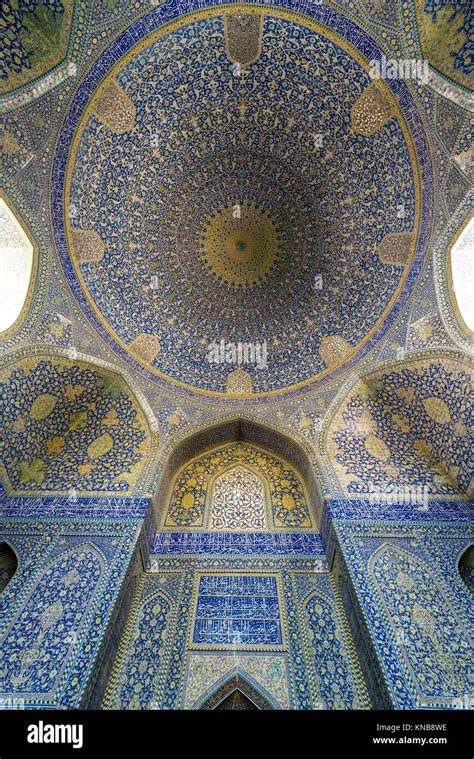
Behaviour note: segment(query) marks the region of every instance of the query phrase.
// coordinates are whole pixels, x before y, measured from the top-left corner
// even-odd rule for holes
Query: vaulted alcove
[[[0,705],[53,709],[248,710],[451,709],[464,700],[471,670],[466,625],[472,609],[472,442],[472,145],[466,0],[334,0],[259,2],[84,0],[6,0],[0,11],[7,51],[0,61],[0,154],[6,195],[0,193],[0,478]]]

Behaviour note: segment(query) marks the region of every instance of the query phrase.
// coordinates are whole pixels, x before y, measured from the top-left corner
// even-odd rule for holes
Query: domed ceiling
[[[418,161],[424,147],[422,131],[404,84],[371,82],[367,63],[377,50],[362,31],[347,23],[340,27],[370,48],[363,57],[346,39],[297,14],[274,10],[263,16],[246,7],[245,14],[213,9],[156,29],[142,39],[132,29],[99,60],[79,90],[59,142],[53,214],[59,251],[74,293],[101,333],[146,375],[164,378],[193,390],[225,394],[229,375],[237,365],[208,361],[212,342],[267,344],[267,361],[241,366],[250,374],[254,393],[278,392],[321,379],[361,355],[380,337],[411,288],[427,234],[419,235],[423,218]],[[389,84],[397,89],[417,140],[417,146]]]

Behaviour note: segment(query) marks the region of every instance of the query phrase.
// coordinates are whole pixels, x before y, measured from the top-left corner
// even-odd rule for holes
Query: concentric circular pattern
[[[252,286],[266,277],[274,263],[278,250],[278,234],[271,220],[266,215],[265,210],[236,201],[233,205],[222,208],[212,214],[203,234],[202,249],[205,260],[217,278],[232,286]]]
[[[379,248],[386,235],[417,233],[416,184],[412,158],[395,103],[391,103],[393,115],[369,137],[353,129],[352,108],[371,84],[370,77],[348,51],[313,29],[281,17],[264,17],[260,56],[237,76],[227,53],[223,17],[215,16],[194,21],[148,43],[110,72],[102,90],[115,109],[93,99],[81,122],[68,161],[65,206],[75,210],[68,222],[68,245],[77,275],[96,317],[118,343],[156,373],[198,390],[225,393],[227,376],[236,366],[208,362],[208,346],[215,341],[267,342],[267,367],[245,366],[252,375],[254,392],[278,391],[327,373],[361,347],[387,316],[409,271],[409,263],[381,256]],[[110,115],[121,108],[124,117],[111,123]],[[232,216],[235,205],[241,206],[241,219]],[[141,339],[153,348],[145,356]]]

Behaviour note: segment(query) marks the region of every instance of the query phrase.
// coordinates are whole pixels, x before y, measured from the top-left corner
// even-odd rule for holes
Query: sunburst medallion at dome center
[[[252,286],[264,280],[270,271],[277,257],[279,245],[279,235],[276,227],[264,210],[254,205],[238,203],[217,209],[204,225],[201,243],[202,256],[216,277],[230,286]]]
[[[249,364],[253,394],[285,392],[329,376],[370,349],[392,323],[415,279],[422,257],[430,219],[420,198],[420,167],[426,172],[427,193],[431,185],[428,159],[418,164],[417,153],[427,156],[422,125],[416,126],[416,146],[399,104],[409,102],[409,93],[395,95],[389,82],[373,82],[364,57],[374,44],[364,38],[362,55],[356,48],[365,33],[341,23],[336,32],[288,10],[248,6],[248,13],[261,15],[259,56],[237,77],[227,46],[226,23],[221,5],[146,32],[133,35],[126,53],[114,42],[77,94],[78,106],[65,129],[56,163],[58,178],[53,210],[58,249],[75,294],[101,334],[149,378],[157,376],[192,391],[225,395],[232,366],[224,362],[209,363],[208,346],[213,340],[269,345],[269,357],[265,370]],[[372,117],[375,105],[381,112],[377,130]],[[74,218],[63,209],[75,207]],[[413,121],[413,107],[405,105]]]

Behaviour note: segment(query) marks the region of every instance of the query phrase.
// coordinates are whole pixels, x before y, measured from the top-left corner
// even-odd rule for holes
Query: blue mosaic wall
[[[427,486],[431,497],[451,499],[414,504],[357,500],[331,501],[323,519],[323,538],[312,530],[305,509],[279,508],[281,530],[305,528],[308,532],[207,532],[206,524],[177,513],[173,533],[156,533],[147,500],[118,497],[140,489],[140,471],[148,451],[149,431],[131,394],[98,368],[46,357],[20,363],[8,372],[4,389],[8,446],[4,473],[11,493],[45,492],[45,497],[11,497],[0,506],[0,540],[7,540],[19,557],[18,569],[0,596],[0,696],[28,706],[73,707],[100,703],[111,656],[122,643],[104,705],[131,708],[196,708],[213,700],[236,674],[262,702],[275,708],[352,708],[369,704],[348,627],[365,671],[373,706],[453,708],[472,696],[468,641],[472,618],[472,564],[457,567],[472,541],[472,504],[459,496],[471,491],[469,431],[473,421],[466,369],[437,360],[383,372],[343,409],[343,421],[335,432],[338,492],[360,499],[400,485]],[[137,40],[188,12],[207,7],[207,0],[173,0],[148,6],[144,14],[127,0],[116,0],[112,8],[101,2],[75,3],[70,36],[79,73],[61,85],[29,86],[66,56],[66,34],[53,59],[37,46],[34,66],[14,72],[9,61],[7,88],[22,86],[6,101],[7,110],[22,102],[32,105],[9,113],[1,143],[9,193],[45,255],[25,329],[41,345],[68,347],[74,345],[103,359],[106,353],[82,319],[85,312],[101,336],[134,370],[158,385],[155,371],[166,354],[172,379],[184,378],[201,388],[224,390],[223,368],[211,376],[196,346],[195,333],[211,323],[212,306],[197,291],[189,301],[185,278],[172,277],[184,313],[193,312],[180,322],[183,343],[167,341],[174,324],[153,323],[163,338],[163,353],[146,365],[126,346],[118,346],[81,290],[65,239],[64,180],[71,141],[96,85]],[[415,259],[395,306],[358,354],[363,359],[402,315],[425,258],[434,211],[449,235],[437,240],[439,265],[445,271],[445,248],[467,211],[467,179],[456,165],[470,146],[468,126],[451,100],[396,79],[387,83],[407,121],[417,153],[411,166],[399,120],[393,118],[371,140],[351,135],[359,151],[345,150],[349,133],[337,139],[339,168],[363,160],[359,172],[346,171],[347,202],[360,177],[365,185],[367,200],[343,206],[336,220],[331,163],[323,169],[327,193],[316,207],[294,180],[302,166],[306,186],[312,179],[307,150],[294,161],[300,120],[312,113],[330,145],[331,131],[349,127],[349,107],[368,82],[367,74],[326,112],[317,110],[331,85],[332,68],[322,61],[320,83],[298,71],[293,60],[291,79],[310,86],[296,98],[282,65],[271,119],[278,121],[279,137],[260,160],[237,165],[216,160],[214,170],[220,179],[233,172],[246,182],[248,201],[264,196],[280,230],[282,213],[298,234],[322,207],[338,228],[321,237],[322,223],[309,232],[332,244],[360,216],[352,237],[362,246],[368,233],[376,244],[385,231],[407,231],[415,220],[413,167],[418,163],[423,191],[420,232]],[[339,33],[344,45],[355,45],[367,60],[380,58],[382,50],[401,56],[415,52],[463,85],[473,78],[464,32],[469,24],[462,0],[417,0],[405,9],[407,27],[397,29],[396,3],[369,3],[355,23],[326,2],[280,0],[274,5],[300,11]],[[301,320],[295,338],[290,327],[309,309],[285,312],[286,322],[269,321],[269,333],[291,347],[280,352],[269,376],[255,374],[255,390],[273,389],[309,377],[325,367],[317,349],[321,331]],[[354,345],[373,324],[381,308],[368,284],[375,283],[386,301],[400,279],[399,265],[380,267],[372,250],[367,252],[366,288],[345,278],[355,318],[348,323],[331,311],[327,293],[320,293],[319,308],[332,328],[347,328]],[[266,34],[276,50],[264,50],[257,67],[261,81],[287,52],[278,47],[285,32],[305,69],[307,51],[322,38],[287,18],[269,19],[267,11]],[[178,110],[178,127],[193,136],[178,145],[179,161],[168,162],[166,178],[186,175],[186,150],[192,143],[202,160],[185,185],[165,197],[168,210],[187,196],[196,199],[196,186],[206,170],[206,151],[199,136],[202,123],[184,123]],[[171,44],[188,44],[194,28],[205,47],[213,35],[220,65],[218,103],[226,86],[228,114],[238,105],[225,52],[222,20],[201,20],[176,33]],[[122,203],[109,193],[107,200],[117,216],[100,218],[98,231],[111,234],[102,266],[109,267],[124,207],[139,242],[143,215],[135,198]],[[333,394],[330,388],[317,399],[277,410],[313,442],[319,438],[317,424]],[[156,393],[157,419],[169,435],[210,412]],[[96,302],[129,342],[135,335],[88,262],[83,264]],[[98,135],[110,146],[143,149],[129,137],[111,134],[95,115],[84,130],[80,158]],[[163,90],[166,109],[157,139],[165,156],[176,86],[187,81],[185,71],[173,70]],[[85,186],[72,227],[94,219],[93,189],[85,172],[73,178],[73,200]],[[447,340],[435,310],[425,337],[411,326],[408,349],[444,345]],[[125,292],[143,279],[142,261],[136,255],[125,270],[106,269]],[[229,289],[190,256],[187,273],[222,295]],[[51,211],[60,257],[74,295],[65,292],[44,222]],[[296,296],[304,299],[312,262],[304,259],[292,274]],[[217,181],[206,202],[218,212],[236,187]],[[137,127],[154,129],[156,114],[137,91]],[[157,298],[148,288],[132,304],[136,323],[147,329],[145,308]],[[239,109],[236,121],[247,142],[254,145],[262,132]],[[255,302],[240,288],[240,330],[259,322],[247,306]],[[118,76],[124,92],[131,93],[140,74],[135,60]],[[96,153],[102,167],[129,168],[130,154],[112,150],[109,160]],[[405,222],[391,213],[398,201],[392,180],[396,173],[407,201]],[[220,578],[227,591],[210,597],[199,593],[203,577]],[[12,1],[1,11],[13,23],[16,49],[27,59]],[[72,5],[68,0],[28,0],[28,7],[64,8],[64,22]],[[166,224],[152,212],[147,233],[151,242],[166,234]],[[137,584],[139,549],[152,544],[149,567]],[[346,72],[354,65],[347,50],[332,42],[331,51]],[[143,179],[141,200],[154,200],[156,188],[152,169]],[[235,595],[228,588],[253,586],[271,585],[271,594]],[[426,30],[458,36],[452,51],[432,40]],[[255,633],[263,608],[275,625],[266,639]],[[208,58],[200,48],[189,66],[193,83]],[[287,100],[300,103],[297,123],[284,123]],[[434,308],[434,297],[417,293],[411,309]],[[269,198],[287,180],[287,187],[279,214]],[[274,291],[287,303],[287,284],[273,271]],[[281,260],[289,260],[291,236],[283,227]],[[376,207],[370,195],[373,176],[384,185]],[[100,188],[108,189],[108,174],[91,161]],[[214,100],[205,78],[196,104]],[[116,494],[96,499],[78,497],[75,490]],[[240,148],[238,135],[229,133],[228,156]],[[392,332],[378,354],[393,356]],[[222,148],[215,120],[206,133]],[[352,250],[340,249],[341,263],[353,264]],[[72,491],[68,499],[46,495],[53,490]],[[172,319],[175,311],[163,300],[162,313]],[[431,156],[426,131],[431,130],[436,155]],[[169,258],[154,261],[165,275]],[[158,41],[150,52],[151,61],[164,45]],[[193,94],[182,90],[180,97],[192,104]],[[331,263],[331,250],[323,249],[322,260]],[[281,507],[292,486],[281,489]],[[254,397],[251,402],[261,409],[265,399]],[[206,623],[211,634],[198,642]],[[409,18],[417,12],[418,32]],[[262,112],[260,127],[269,126]]]
[[[321,544],[314,540],[306,554],[302,551],[295,555],[260,554],[202,555],[200,543],[188,547],[187,555],[167,551],[158,535],[142,585],[136,595],[104,703],[105,708],[198,708],[218,693],[236,674],[258,694],[266,708],[293,709],[331,708],[340,709],[369,708],[369,701],[340,601],[330,578]],[[235,537],[223,534],[224,545]]]
[[[147,461],[151,446],[151,435],[148,423],[139,403],[120,376],[102,368],[60,357],[30,356],[2,371],[1,399],[4,434],[0,446],[1,463],[0,472],[10,493],[65,492],[74,490],[79,492],[126,493],[131,491]]]
[[[90,681],[96,679],[96,670],[106,665],[111,653],[104,649],[103,643],[110,635],[109,625],[115,614],[118,596],[132,559],[143,523],[143,516],[135,519],[127,514],[123,498],[121,518],[111,508],[106,519],[85,515],[93,511],[94,502],[76,504],[74,515],[71,504],[62,499],[69,512],[69,516],[47,516],[48,499],[37,499],[30,511],[24,502],[22,516],[12,514],[17,499],[9,499],[0,508],[0,540],[9,544],[18,557],[18,569],[0,596],[0,702],[21,707],[67,708],[80,706]],[[50,499],[57,505],[59,499]]]
[[[337,554],[331,575],[319,534],[159,533],[153,538],[153,522],[144,500],[110,499],[101,506],[105,519],[94,514],[94,499],[84,499],[69,508],[69,517],[47,516],[47,509],[59,508],[59,498],[27,499],[18,497],[3,503],[0,539],[8,542],[20,558],[18,569],[0,597],[0,698],[23,705],[59,708],[101,703],[100,693],[106,688],[104,708],[197,708],[215,699],[237,675],[267,707],[289,709],[396,707],[457,708],[469,698],[472,673],[470,631],[474,614],[473,598],[459,570],[458,561],[473,541],[471,505],[464,501],[430,502],[428,511],[417,512],[397,503],[387,506],[341,500],[328,503],[321,527],[328,557]],[[152,546],[147,569],[137,584],[130,581],[130,568],[140,540]],[[133,602],[127,620],[120,610],[124,595]],[[99,671],[107,672],[119,647],[108,686]],[[370,700],[359,662],[363,657]],[[11,516],[16,502],[23,516]]]
[[[470,462],[471,432],[473,424],[473,407],[472,368],[469,363],[458,358],[441,357],[436,360],[412,361],[372,373],[354,386],[340,405],[330,422],[326,442],[328,458],[338,480],[349,497],[389,493],[395,494],[411,487],[424,488],[430,496],[460,497],[472,491],[472,469]]]
[[[228,555],[293,555],[323,555],[323,548],[320,533],[264,533],[260,532],[232,533],[218,532],[220,533],[194,532],[179,533],[171,532],[158,532],[154,539],[152,552],[156,554],[165,554],[184,555],[193,554],[211,555],[215,554]]]
[[[473,541],[472,505],[461,501],[456,504],[437,502],[417,518],[416,511],[398,503],[390,514],[381,503],[379,515],[375,506],[363,502],[338,501],[329,504],[323,523],[323,529],[329,550],[340,554],[340,560],[354,594],[350,612],[359,616],[360,634],[373,640],[371,670],[382,672],[389,699],[396,708],[457,708],[472,696],[472,625],[474,610],[472,595],[463,581],[458,565],[459,558]],[[408,513],[403,521],[396,513],[404,510]],[[362,642],[356,640],[358,650],[362,656]]]

